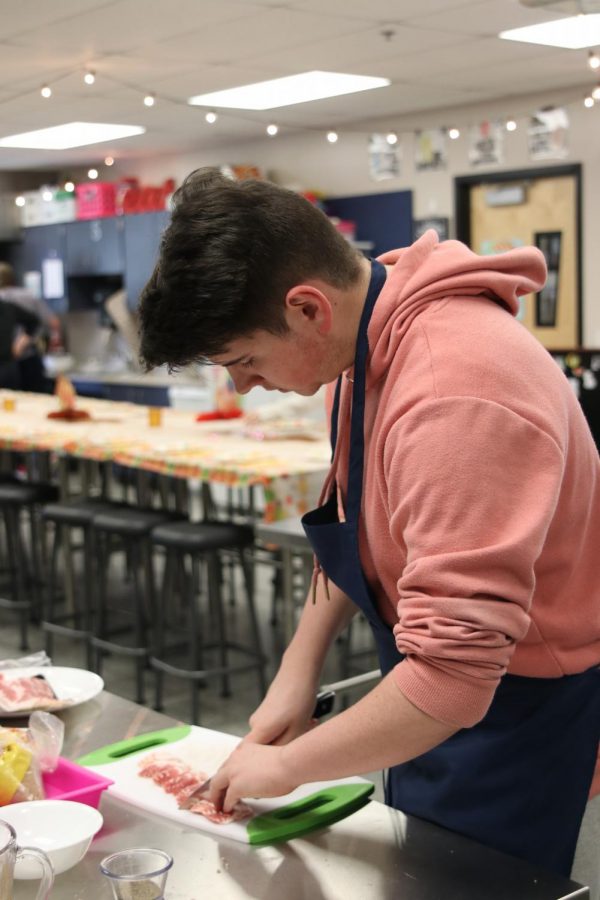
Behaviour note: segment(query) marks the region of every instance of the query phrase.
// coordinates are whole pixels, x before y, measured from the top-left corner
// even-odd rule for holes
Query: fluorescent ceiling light
[[[191,97],[187,103],[195,105],[255,110],[265,110],[387,86],[391,83],[385,78],[320,71],[308,71],[300,74]]]
[[[0,147],[6,147],[36,149],[61,150],[108,141],[112,141],[144,133],[146,129],[142,127],[126,125],[82,122],[72,122],[61,125],[0,138]]]
[[[500,32],[499,37],[503,39],[570,49],[580,49],[594,46],[600,43],[600,13],[574,16]]]

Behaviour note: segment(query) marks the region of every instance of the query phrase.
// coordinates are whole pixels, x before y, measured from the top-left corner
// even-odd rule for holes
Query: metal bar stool
[[[90,641],[91,647],[95,649],[95,670],[101,672],[103,651],[134,658],[136,663],[137,702],[143,704],[145,699],[144,672],[149,656],[149,625],[153,620],[155,612],[154,584],[150,538],[150,533],[155,526],[178,518],[177,514],[155,509],[139,509],[114,503],[111,510],[94,515],[92,522],[92,532],[97,558],[98,587],[96,609]],[[118,633],[115,629],[109,630],[109,615],[107,595],[110,556],[113,549],[115,537],[130,561],[133,586],[133,614],[132,643],[124,643],[114,640]],[[140,569],[145,574],[140,580]]]
[[[0,507],[5,527],[7,558],[7,564],[11,585],[11,598],[0,598],[0,608],[18,612],[20,628],[20,649],[28,650],[28,625],[32,614],[39,617],[41,610],[39,586],[43,584],[42,541],[43,537],[38,516],[40,505],[58,498],[58,489],[53,485],[46,483],[32,483],[9,480],[0,483]],[[21,517],[24,510],[28,511],[30,538],[30,559],[28,559],[21,532]]]
[[[191,684],[191,718],[193,723],[197,723],[199,716],[198,686],[211,678],[221,678],[223,696],[229,696],[229,677],[235,673],[256,669],[261,698],[266,691],[265,672],[266,659],[263,651],[254,599],[254,580],[252,566],[246,551],[253,544],[254,534],[250,526],[224,522],[205,522],[195,523],[183,522],[161,525],[153,529],[151,540],[154,546],[164,548],[167,554],[162,593],[156,618],[154,644],[149,663],[156,673],[155,709],[161,709],[165,674],[189,680]],[[236,552],[243,572],[252,646],[242,645],[228,638],[221,591],[221,551]],[[175,569],[179,570],[183,587],[184,612],[187,620],[178,630],[185,633],[187,646],[187,666],[181,665],[181,644],[169,640],[168,635],[172,625],[167,614],[172,613],[173,577]],[[204,562],[207,579],[208,609],[215,624],[216,640],[208,641],[203,639],[205,631],[201,621],[201,612],[195,587],[194,566],[199,561]],[[204,663],[205,651],[218,650],[219,665],[207,667]],[[239,662],[230,662],[230,650],[246,658]],[[186,573],[186,559],[190,562],[191,576]],[[169,662],[169,656],[177,654],[175,662]]]
[[[42,517],[45,522],[54,524],[54,535],[48,577],[48,582],[41,626],[45,636],[45,650],[52,657],[55,634],[81,641],[84,645],[86,667],[93,670],[94,653],[90,643],[94,605],[95,565],[95,548],[92,522],[95,515],[114,510],[115,504],[98,498],[75,498],[70,500],[49,504],[42,508]],[[65,566],[63,574],[65,587],[61,597],[67,607],[57,611],[57,592],[56,587],[58,558],[62,548],[63,554],[71,549],[72,528],[82,531],[82,585],[78,591],[71,582],[73,573],[69,566]]]

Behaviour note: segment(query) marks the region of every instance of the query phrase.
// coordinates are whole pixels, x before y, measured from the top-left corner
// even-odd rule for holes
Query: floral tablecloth
[[[313,424],[305,439],[293,438],[277,439],[276,426],[270,428],[269,439],[261,439],[240,419],[224,422],[197,423],[193,412],[166,408],[161,410],[161,426],[150,427],[148,407],[127,403],[88,399],[80,399],[77,406],[91,415],[89,420],[74,422],[47,419],[47,413],[57,409],[57,398],[38,394],[2,391],[0,406],[0,448],[21,451],[49,451],[137,468],[172,476],[220,483],[234,487],[261,485],[265,496],[265,520],[269,521],[301,514],[315,504],[329,463],[330,449],[325,431]],[[14,411],[5,408],[14,400]]]

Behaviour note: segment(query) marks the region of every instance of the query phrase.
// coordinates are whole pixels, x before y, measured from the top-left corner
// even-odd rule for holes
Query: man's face
[[[324,340],[317,335],[311,336],[291,330],[281,336],[258,330],[251,335],[232,340],[226,352],[210,359],[212,363],[226,366],[238,393],[245,394],[257,386],[282,392],[292,391],[305,396],[313,395],[321,386],[334,378],[337,373],[327,374],[330,368]]]

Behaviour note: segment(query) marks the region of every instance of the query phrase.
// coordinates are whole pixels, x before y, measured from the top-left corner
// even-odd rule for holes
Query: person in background
[[[40,321],[37,316],[18,305],[4,300],[0,305],[0,387],[16,390],[23,390],[20,362],[29,351],[33,343],[34,337],[40,326]]]
[[[0,261],[0,302],[9,302],[36,316],[39,323],[35,341],[31,340],[24,343],[23,351],[18,359],[20,389],[27,391],[47,392],[52,388],[45,373],[40,342],[51,347],[59,346],[61,341],[61,331],[60,320],[44,300],[36,296],[25,288],[17,286],[14,271],[11,265]]]
[[[211,170],[198,170],[176,192],[171,223],[163,237],[158,264],[140,299],[141,355],[147,367],[209,362],[227,367],[239,394],[256,387],[310,395],[329,382],[333,459],[318,507],[302,519],[316,556],[313,585],[294,636],[265,699],[250,718],[250,733],[212,778],[208,798],[228,810],[239,799],[284,795],[301,784],[388,768],[386,803],[548,869],[578,878],[598,891],[600,856],[594,834],[600,827],[600,567],[600,461],[587,424],[567,380],[541,344],[516,319],[519,297],[540,290],[546,275],[543,255],[533,247],[482,258],[457,241],[441,242],[432,230],[406,248],[389,251],[375,261],[364,258],[337,233],[324,214],[297,195],[264,181],[232,182]],[[315,697],[327,648],[360,608],[370,623],[379,654],[383,680],[356,704],[315,728],[310,727]]]

